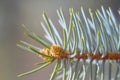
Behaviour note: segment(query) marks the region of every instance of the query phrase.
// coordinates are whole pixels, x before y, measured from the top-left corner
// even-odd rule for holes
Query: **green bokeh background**
[[[113,10],[116,16],[118,16],[117,9],[120,8],[120,0],[0,0],[0,80],[49,80],[50,74],[53,68],[53,64],[49,67],[34,74],[27,76],[23,78],[18,78],[17,75],[23,72],[25,72],[35,68],[34,63],[41,61],[41,59],[36,56],[35,55],[28,52],[20,49],[21,48],[16,47],[16,43],[19,43],[19,40],[24,40],[29,42],[35,45],[40,46],[40,45],[33,41],[23,36],[24,31],[21,26],[21,24],[25,24],[32,30],[42,36],[43,36],[44,33],[41,27],[40,22],[43,21],[42,17],[41,15],[43,11],[46,11],[48,15],[59,30],[59,26],[57,22],[58,18],[57,15],[56,10],[62,7],[64,12],[65,12],[66,18],[69,17],[69,8],[73,8],[72,7],[79,11],[81,6],[86,10],[88,10],[88,8],[92,8],[93,10],[98,9],[100,9],[101,4],[102,5],[106,8],[111,7]],[[120,20],[119,17],[117,17],[119,21]]]

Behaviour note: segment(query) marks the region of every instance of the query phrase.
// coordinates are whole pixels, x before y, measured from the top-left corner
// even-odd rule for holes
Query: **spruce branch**
[[[44,11],[43,14],[43,18],[45,22],[41,22],[41,25],[44,30],[46,34],[45,37],[47,39],[45,39],[41,37],[37,34],[31,31],[23,24],[22,25],[26,31],[25,35],[30,38],[34,40],[44,46],[44,48],[42,49],[35,46],[29,43],[24,41],[20,41],[20,44],[17,44],[17,46],[28,51],[36,54],[44,60],[45,61],[34,64],[36,65],[41,65],[41,66],[31,71],[18,75],[20,78],[20,76],[24,76],[38,71],[46,67],[55,61],[56,63],[50,78],[50,80],[57,80],[55,79],[64,80],[87,80],[88,77],[91,80],[104,80],[107,78],[110,80],[116,80],[120,79],[119,75],[120,75],[119,69],[120,69],[119,65],[120,57],[120,24],[117,20],[116,17],[110,7],[108,9],[104,9],[103,5],[102,7],[101,5],[101,10],[92,11],[92,9],[88,9],[90,17],[87,17],[82,6],[80,12],[76,12],[72,7],[69,11],[69,23],[66,21],[64,12],[62,8],[60,8],[57,12],[59,19],[58,21],[62,29],[63,37],[58,33],[60,33],[54,25],[50,18],[49,19],[47,15]],[[115,76],[111,75],[115,73],[112,72],[113,67],[113,63],[116,64]],[[109,71],[107,75],[109,77],[106,77],[106,69],[109,69]],[[119,15],[120,14],[120,10],[118,10]],[[109,64],[107,68],[106,67],[107,64]]]

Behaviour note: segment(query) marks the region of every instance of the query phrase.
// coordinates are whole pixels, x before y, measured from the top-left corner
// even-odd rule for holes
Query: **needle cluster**
[[[35,64],[38,65],[43,65],[34,70],[18,75],[19,76],[24,76],[35,72],[38,71],[43,68],[46,67],[55,61],[56,63],[52,74],[51,75],[50,80],[57,80],[55,79],[64,80],[88,80],[89,77],[89,80],[103,80],[107,79],[109,80],[113,79],[114,80],[118,80],[120,72],[119,73],[120,66],[119,68],[120,60],[120,25],[117,21],[115,16],[112,11],[111,8],[105,9],[102,5],[101,10],[92,11],[91,9],[87,10],[89,11],[90,18],[86,17],[85,13],[82,7],[80,12],[74,12],[76,11],[72,8],[71,7],[69,14],[70,18],[69,23],[66,23],[65,17],[62,9],[58,10],[57,11],[58,16],[60,25],[63,30],[59,32],[63,32],[63,39],[61,36],[51,20],[47,16],[45,12],[43,12],[43,16],[44,22],[41,22],[41,26],[42,26],[46,34],[45,37],[47,40],[44,39],[35,33],[34,33],[26,28],[25,25],[21,25],[28,31],[24,34],[27,36],[44,46],[45,48],[42,49],[32,45],[24,41],[21,41],[21,44],[18,44],[19,47],[34,53],[43,59],[45,61]],[[112,73],[112,68],[114,62],[116,65],[115,70],[116,68],[115,73]],[[108,64],[108,72],[107,77],[105,71],[106,73],[105,65]],[[118,13],[120,14],[120,12],[118,9]]]

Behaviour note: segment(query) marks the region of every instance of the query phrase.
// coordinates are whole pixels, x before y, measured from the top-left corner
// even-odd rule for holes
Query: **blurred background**
[[[20,39],[21,40],[27,41],[37,46],[41,46],[40,45],[30,39],[26,38],[23,34],[24,33],[24,29],[20,25],[24,23],[28,28],[42,36],[44,35],[43,29],[41,27],[40,22],[43,21],[42,16],[43,15],[41,15],[43,11],[46,11],[48,15],[52,20],[58,29],[59,28],[57,20],[58,20],[58,16],[57,15],[56,10],[62,7],[64,12],[65,12],[66,18],[69,17],[69,8],[75,8],[76,11],[80,11],[80,7],[83,6],[83,7],[87,14],[87,12],[88,8],[92,8],[93,10],[97,9],[101,9],[100,8],[102,4],[105,8],[111,7],[115,14],[118,19],[118,21],[120,17],[117,17],[118,15],[117,11],[120,7],[120,0],[0,0],[0,80],[49,80],[50,74],[52,71],[54,65],[51,65],[45,69],[33,74],[21,78],[17,77],[18,74],[31,70],[35,68],[34,64],[42,60],[35,55],[16,47],[16,43],[19,43]]]

